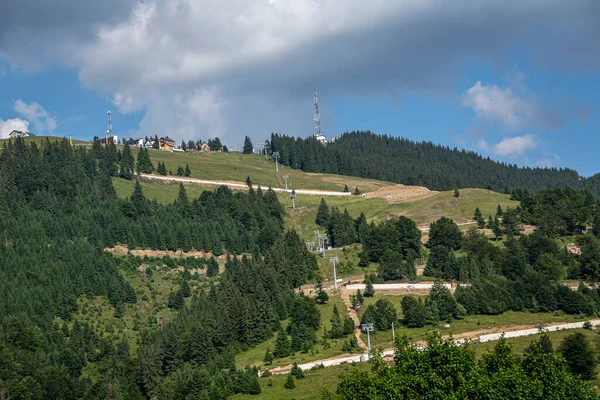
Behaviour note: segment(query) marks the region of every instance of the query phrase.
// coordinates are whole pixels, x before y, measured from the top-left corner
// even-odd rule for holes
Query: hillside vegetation
[[[353,191],[356,186],[363,192],[372,191],[391,183],[370,179],[332,174],[310,173],[280,165],[279,172],[275,172],[275,164],[271,157],[267,158],[263,155],[253,154],[213,152],[208,153],[200,152],[167,152],[155,150],[149,150],[150,157],[155,166],[160,162],[165,163],[167,170],[171,170],[174,175],[178,166],[190,165],[191,177],[206,180],[219,180],[245,182],[248,175],[255,186],[261,185],[265,189],[269,187],[285,187],[285,181],[284,176],[288,175],[288,187],[298,189],[311,189],[343,191],[345,184]],[[138,148],[132,148],[133,155],[137,158]]]
[[[424,186],[433,190],[446,190],[469,187],[489,188],[501,192],[521,188],[536,191],[547,188],[577,187],[581,185],[578,172],[568,169],[519,167],[485,158],[474,152],[438,145],[428,142],[416,142],[407,139],[375,134],[367,131],[345,133],[333,143],[323,146],[313,138],[304,139],[272,134],[269,150],[279,152],[282,162],[290,167],[309,172],[326,172],[377,179],[410,185]]]
[[[51,142],[61,142],[64,140],[69,141],[69,137],[45,136],[31,136],[24,138],[22,138],[24,143],[30,145],[28,144],[34,143],[38,146],[42,146],[43,142],[47,140]],[[81,145],[85,145],[90,143],[83,141],[74,139],[73,144]],[[8,143],[12,139],[0,139],[0,150],[3,145]],[[14,140],[11,141],[14,143]]]

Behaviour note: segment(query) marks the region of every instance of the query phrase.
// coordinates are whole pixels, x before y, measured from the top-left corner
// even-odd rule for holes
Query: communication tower
[[[318,101],[318,95],[317,90],[315,87],[313,92],[314,114],[314,127],[315,133],[314,131],[314,136],[319,142],[324,143],[327,141],[324,135],[322,134],[321,129],[320,115]]]

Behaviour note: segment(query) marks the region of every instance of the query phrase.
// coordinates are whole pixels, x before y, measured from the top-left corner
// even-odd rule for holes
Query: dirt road
[[[169,176],[162,176],[146,174],[140,174],[140,177],[147,180],[153,180],[177,182],[188,183],[202,185],[226,186],[233,189],[243,190],[247,190],[248,186],[242,182],[207,180],[203,180],[192,178],[181,178]],[[296,194],[323,196],[334,196],[347,197],[353,194],[349,192],[340,192],[320,190],[310,189],[295,189]],[[291,193],[291,190],[287,190],[284,188],[271,188],[276,192],[287,192]]]
[[[495,328],[490,329],[498,331],[493,333],[485,333],[491,330],[481,330],[463,333],[454,335],[455,341],[459,344],[464,344],[464,338],[479,336],[481,343],[499,340],[504,335],[505,338],[510,338],[534,335],[540,333],[538,328],[534,326],[519,325],[517,326],[504,327],[503,329]],[[344,354],[339,356],[321,360],[315,360],[315,361],[298,365],[302,370],[308,370],[317,365],[321,364],[326,367],[355,362],[360,362],[367,361],[367,353],[355,355]],[[550,332],[569,329],[581,329],[586,321],[581,322],[560,324],[547,326],[542,329],[546,332]],[[291,366],[281,367],[271,370],[272,374],[282,374],[289,373]],[[394,356],[395,349],[387,349],[382,352],[383,357],[388,358]],[[600,325],[600,319],[588,321],[594,326]],[[417,348],[421,348],[426,344],[422,343],[417,343]]]

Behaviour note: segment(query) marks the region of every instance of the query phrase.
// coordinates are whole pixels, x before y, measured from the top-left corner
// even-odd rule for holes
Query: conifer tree
[[[460,196],[460,193],[458,189],[455,189],[454,192],[454,197],[457,198]]]
[[[253,145],[250,138],[247,136],[245,136],[243,150],[243,154],[252,154],[253,152]]]
[[[496,214],[498,217],[502,217],[503,213],[503,211],[499,203],[497,206],[497,210]]]
[[[329,209],[326,202],[323,197],[321,200],[318,210],[315,222],[320,226],[328,226],[330,218],[330,214]]]
[[[263,359],[263,363],[266,365],[271,365],[274,359],[274,357],[270,350],[270,347],[267,347],[264,358]]]
[[[303,379],[305,376],[303,371],[298,365],[296,362],[294,362],[291,369],[290,375],[294,376],[297,379]]]
[[[345,193],[349,192],[349,190],[348,185],[345,185],[343,191]]]
[[[176,171],[176,175],[179,176],[183,176],[184,172],[183,168],[180,166],[178,166]]]
[[[482,229],[485,227],[485,221],[479,208],[478,206],[475,210],[474,214],[474,218],[477,223],[477,226]]]
[[[368,280],[365,280],[366,286],[364,292],[364,297],[373,297],[375,292],[373,285],[370,279],[366,279]]]
[[[183,280],[180,286],[180,290],[183,297],[186,298],[191,296],[191,289],[187,281],[188,280]]]
[[[295,386],[295,381],[294,377],[290,374],[289,374],[285,382],[284,387],[287,389],[293,389],[297,386]]]
[[[219,266],[217,260],[213,257],[211,257],[208,264],[206,273],[208,277],[212,277],[217,275],[219,272]]]
[[[283,358],[288,356],[291,354],[292,348],[291,342],[289,338],[283,329],[284,328],[280,328],[277,334],[277,336],[274,354],[275,358]]]
[[[142,189],[140,184],[137,179],[134,187],[134,191],[130,198],[132,204],[137,216],[150,215],[150,205],[148,201],[145,197]]]
[[[191,176],[191,172],[190,168],[188,164],[187,163],[184,171],[184,176],[189,177]]]
[[[126,143],[121,154],[120,171],[120,177],[126,179],[132,179],[132,174],[134,171],[134,158],[131,151],[129,144]]]

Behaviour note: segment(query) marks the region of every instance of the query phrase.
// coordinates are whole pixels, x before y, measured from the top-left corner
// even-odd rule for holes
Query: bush
[[[272,376],[272,374],[270,370],[267,370],[263,372],[261,376],[262,377],[268,377]]]
[[[592,330],[593,327],[591,321],[585,321],[583,325],[584,330],[585,329]]]

